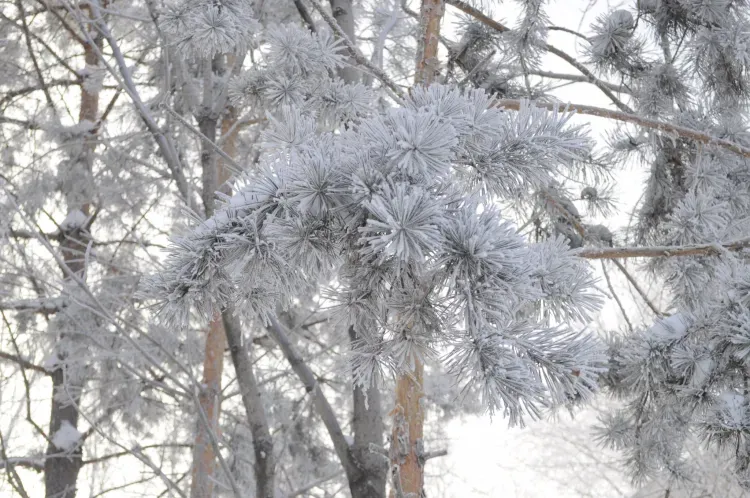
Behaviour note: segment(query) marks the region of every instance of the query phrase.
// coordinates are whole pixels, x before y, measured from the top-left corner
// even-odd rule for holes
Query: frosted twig
[[[615,291],[610,278],[604,260],[601,263],[603,273],[605,277],[607,284],[612,296],[616,302],[626,322],[629,330],[632,333],[634,330],[633,326],[619,297]]]
[[[192,133],[196,135],[204,141],[208,143],[213,150],[218,154],[227,162],[232,165],[235,170],[235,173],[240,173],[242,170],[241,166],[232,159],[229,155],[224,152],[220,146],[210,139],[198,129],[193,126],[184,118],[176,112],[167,106],[163,107]]]
[[[345,472],[341,469],[334,472],[316,480],[286,495],[286,498],[292,498],[303,495],[307,494],[307,492],[339,476]]]

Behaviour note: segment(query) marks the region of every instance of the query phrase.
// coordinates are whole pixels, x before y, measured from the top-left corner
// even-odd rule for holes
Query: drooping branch
[[[611,261],[620,271],[647,305],[657,317],[661,318],[665,316],[665,315],[651,300],[635,278],[631,274],[624,265],[617,259]]]
[[[601,261],[602,272],[603,272],[608,288],[620,311],[628,327],[628,329],[631,333],[635,330],[631,322],[623,304],[616,291],[615,290],[608,273],[606,266],[605,261]]]

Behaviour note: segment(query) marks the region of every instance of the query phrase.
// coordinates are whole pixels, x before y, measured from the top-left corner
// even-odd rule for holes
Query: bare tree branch
[[[632,333],[634,330],[633,326],[620,299],[615,290],[610,278],[604,261],[601,261],[602,270],[609,289],[611,293],[613,298],[616,302],[625,320],[629,330]]]
[[[299,496],[306,495],[307,492],[337,477],[343,473],[343,470],[338,470],[338,471],[322,477],[286,495],[286,498],[293,498]]]
[[[20,467],[29,469],[38,472],[44,471],[44,458],[24,457],[8,457],[7,459],[0,461],[0,468],[5,468],[6,470],[12,467]]]
[[[590,78],[584,75],[580,75],[554,72],[539,70],[530,70],[528,74],[545,78],[563,80],[577,82],[590,83]],[[620,93],[625,93],[629,94],[630,90],[621,85],[603,81],[601,81],[601,84],[606,86],[613,91]]]
[[[44,367],[37,365],[32,362],[21,357],[20,356],[0,351],[0,359],[3,360],[15,363],[22,367],[22,368],[39,372],[47,375],[50,373]]]
[[[46,315],[56,313],[58,312],[67,306],[67,302],[61,298],[43,298],[39,299],[24,299],[5,302],[0,302],[0,310],[7,311],[29,311],[41,313]]]
[[[350,482],[355,481],[358,476],[359,470],[351,458],[349,444],[342,430],[336,415],[321,389],[314,373],[297,352],[292,344],[286,331],[276,318],[272,317],[267,327],[268,332],[278,344],[283,354],[305,387],[306,391],[311,394],[316,410],[321,418],[331,439],[338,457]]]

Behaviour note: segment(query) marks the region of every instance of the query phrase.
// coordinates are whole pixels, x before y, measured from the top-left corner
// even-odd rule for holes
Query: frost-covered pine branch
[[[568,115],[547,112],[525,104],[519,113],[507,113],[491,107],[491,98],[482,91],[464,91],[440,85],[414,89],[406,107],[368,118],[340,134],[316,133],[312,120],[293,108],[285,108],[265,136],[266,144],[262,170],[246,179],[246,184],[211,218],[174,242],[166,271],[151,280],[150,288],[166,299],[161,312],[168,323],[184,324],[192,305],[207,316],[230,303],[270,318],[278,302],[287,302],[303,287],[335,281],[329,294],[339,315],[357,328],[363,338],[363,350],[355,354],[355,373],[360,382],[370,382],[379,363],[397,371],[434,356],[438,344],[453,344],[449,360],[460,381],[483,386],[485,402],[519,422],[524,414],[536,415],[542,406],[566,403],[569,397],[591,395],[600,359],[590,334],[572,331],[576,320],[586,319],[600,304],[587,269],[560,240],[528,246],[490,204],[497,192],[505,192],[512,177],[521,189],[540,183],[587,151],[588,141],[580,130],[567,124]],[[509,176],[478,175],[482,171],[497,170],[501,163]],[[514,153],[496,152],[512,142]],[[544,162],[550,169],[546,172],[533,165]],[[537,133],[546,139],[536,144]]]

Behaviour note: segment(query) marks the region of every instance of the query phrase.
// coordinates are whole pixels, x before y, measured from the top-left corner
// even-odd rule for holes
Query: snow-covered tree
[[[354,497],[385,497],[387,474],[393,496],[423,495],[425,462],[443,449],[430,445],[430,423],[479,405],[516,425],[556,407],[578,407],[603,384],[620,396],[623,409],[605,418],[602,440],[625,453],[637,478],[656,478],[656,487],[691,473],[696,438],[706,437],[746,482],[745,342],[748,281],[743,251],[747,243],[745,163],[750,154],[746,133],[747,5],[738,1],[641,1],[603,13],[583,35],[547,14],[554,3],[526,0],[507,5],[507,25],[462,0],[423,0],[419,8],[406,2],[186,0],[137,2],[36,0],[0,6],[4,95],[0,99],[2,146],[2,309],[6,335],[0,335],[3,387],[0,456],[11,487],[20,496],[36,494],[24,469],[43,471],[47,495],[72,497],[82,482],[95,495],[112,486],[135,486],[143,494],[262,496],[350,493]],[[621,166],[651,170],[634,227],[618,231],[617,185],[609,180]],[[590,324],[606,295],[605,281],[630,330],[612,340],[609,362]],[[657,324],[640,330],[610,280],[622,277],[657,318]],[[587,85],[612,104],[601,108],[586,100],[567,105],[556,98],[558,82]],[[138,458],[145,477],[139,484],[122,475],[108,485],[112,460]],[[621,124],[605,144],[588,131],[586,115]],[[578,39],[577,53],[560,49],[549,41],[553,32]],[[643,290],[648,280],[667,288],[668,305]],[[571,65],[575,75],[548,68],[551,57]],[[623,260],[644,257],[650,262],[641,272]],[[52,405],[50,423],[36,412],[45,402]],[[223,368],[227,349],[233,368]]]
[[[663,473],[678,480],[691,476],[691,460],[684,446],[696,435],[724,454],[725,449],[733,453],[739,480],[747,483],[749,449],[746,444],[747,369],[742,338],[748,315],[748,268],[745,254],[724,249],[719,245],[742,247],[750,229],[746,222],[749,203],[747,156],[699,143],[691,139],[622,129],[613,136],[612,147],[620,158],[636,157],[651,170],[639,211],[631,243],[676,246],[714,244],[716,248],[685,257],[656,258],[647,266],[669,291],[670,302],[652,326],[615,340],[608,381],[617,394],[626,397],[625,408],[605,418],[604,439],[625,451],[632,471],[639,480]],[[590,56],[603,73],[616,74],[631,90],[634,113],[669,121],[747,147],[747,73],[750,63],[746,47],[750,26],[744,2],[706,2],[640,2],[601,18],[592,26]],[[635,19],[640,19],[642,28],[636,30]]]
[[[586,320],[599,304],[585,263],[575,258],[560,237],[529,247],[492,206],[500,194],[510,199],[553,183],[554,177],[586,159],[590,145],[577,127],[568,125],[568,116],[522,103],[517,113],[503,112],[485,91],[434,85],[415,87],[400,107],[349,121],[347,129],[319,132],[315,118],[298,109],[303,101],[315,113],[317,98],[300,93],[298,106],[284,105],[270,120],[258,171],[245,177],[240,188],[214,216],[177,240],[164,271],[151,282],[150,289],[166,299],[162,312],[168,324],[186,325],[193,305],[207,318],[228,305],[258,315],[277,331],[276,308],[293,302],[300,289],[328,285],[324,298],[335,303],[333,309],[360,337],[352,354],[355,381],[366,386],[378,381],[384,370],[413,373],[417,385],[400,398],[393,425],[406,424],[409,430],[395,430],[390,452],[396,473],[408,467],[413,476],[393,478],[406,494],[422,490],[421,473],[421,441],[407,405],[420,412],[422,364],[445,345],[450,349],[445,362],[467,389],[480,389],[489,408],[499,408],[515,422],[546,407],[590,395],[599,360],[595,341],[565,323]],[[339,62],[287,43],[274,59],[298,69],[323,60]],[[423,43],[417,69],[425,74],[435,70],[428,43]],[[263,73],[244,76],[241,84],[254,90]],[[284,87],[293,85],[295,76],[280,65]],[[398,87],[384,78],[383,82],[396,91]]]

